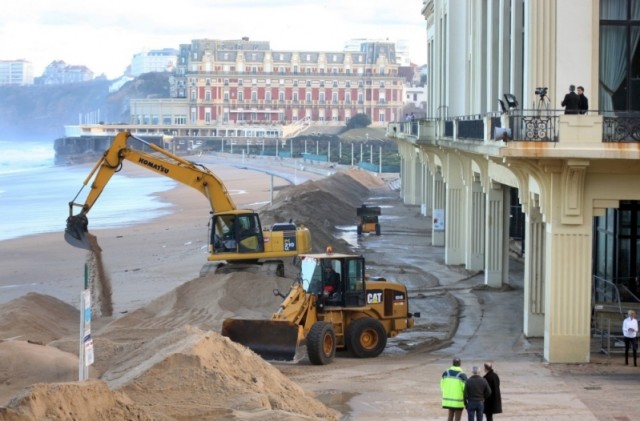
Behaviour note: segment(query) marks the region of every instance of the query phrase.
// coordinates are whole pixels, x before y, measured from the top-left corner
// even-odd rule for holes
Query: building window
[[[256,91],[252,91],[251,94],[251,100],[253,101],[257,101],[257,93]]]
[[[206,124],[210,124],[211,122],[211,111],[205,111],[205,122]]]
[[[239,101],[243,101],[244,99],[244,92],[242,91],[238,91],[238,99]]]
[[[272,92],[268,91],[266,92],[265,93],[265,100],[270,102],[272,99],[271,93]]]
[[[206,92],[205,90],[205,100],[207,101],[211,101],[211,91],[207,90]]]
[[[604,111],[640,111],[640,49],[638,48],[640,36],[640,2],[629,0],[600,0],[600,84],[599,91],[601,107]]]
[[[311,92],[307,92],[306,95],[306,101],[310,102],[312,99],[312,97]]]
[[[229,92],[225,91],[223,94],[223,97],[224,101],[229,101]]]
[[[285,93],[281,91],[279,93],[279,101],[284,101],[285,99]]]
[[[192,90],[191,93],[191,99],[192,101],[196,101],[197,97],[196,94],[196,90]]]

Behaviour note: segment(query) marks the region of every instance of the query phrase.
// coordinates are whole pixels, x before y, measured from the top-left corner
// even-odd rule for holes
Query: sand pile
[[[266,226],[273,222],[284,222],[290,219],[299,224],[303,224],[311,230],[312,235],[313,251],[318,252],[324,251],[327,245],[333,245],[335,251],[346,252],[351,251],[347,242],[336,240],[334,236],[335,226],[340,225],[358,224],[356,209],[371,196],[373,192],[380,190],[388,190],[385,181],[372,175],[365,171],[354,169],[335,174],[317,181],[308,181],[300,185],[288,187],[280,192],[271,204],[260,210],[261,221]]]
[[[193,279],[142,307],[117,319],[105,318],[92,321],[95,362],[91,367],[90,376],[93,380],[79,384],[73,381],[78,378],[79,313],[77,309],[53,298],[32,293],[0,306],[0,358],[3,363],[0,372],[0,405],[7,404],[5,409],[0,408],[0,419],[22,420],[59,419],[97,420],[228,419],[292,420],[297,419],[338,419],[338,414],[315,399],[254,353],[218,334],[225,318],[269,319],[282,300],[272,294],[273,288],[287,293],[292,280],[248,273],[231,273]],[[271,207],[262,211],[265,220],[304,222],[312,231],[315,251],[323,250],[327,244],[337,245],[332,235],[335,225],[355,223],[357,207],[371,195],[371,189],[384,189],[385,183],[363,171],[351,171],[282,190]],[[30,344],[28,340],[44,345]]]

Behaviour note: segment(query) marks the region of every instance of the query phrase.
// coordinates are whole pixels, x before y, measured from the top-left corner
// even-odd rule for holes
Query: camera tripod
[[[538,111],[548,111],[549,107],[549,99],[547,95],[543,94],[544,95],[539,95],[539,98],[536,104],[534,101],[534,105],[533,108]]]

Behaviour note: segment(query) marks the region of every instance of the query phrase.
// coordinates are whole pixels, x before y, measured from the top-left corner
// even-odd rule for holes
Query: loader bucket
[[[221,335],[229,337],[233,341],[247,347],[262,357],[263,359],[273,361],[297,361],[302,357],[300,349],[299,333],[300,327],[294,323],[286,321],[256,320],[226,319],[223,323]]]
[[[85,249],[90,250],[91,248],[87,235],[88,221],[85,215],[72,215],[67,218],[67,223],[64,236],[66,241],[72,246]]]

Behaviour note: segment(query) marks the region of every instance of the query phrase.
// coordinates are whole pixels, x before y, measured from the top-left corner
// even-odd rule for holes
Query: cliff
[[[0,138],[9,140],[14,139],[54,139],[64,135],[64,125],[74,125],[86,120],[87,116],[91,116],[95,122],[114,123],[129,121],[129,99],[169,97],[169,73],[148,73],[128,82],[115,92],[109,92],[109,88],[115,81],[97,80],[74,84],[38,86],[0,86]]]

